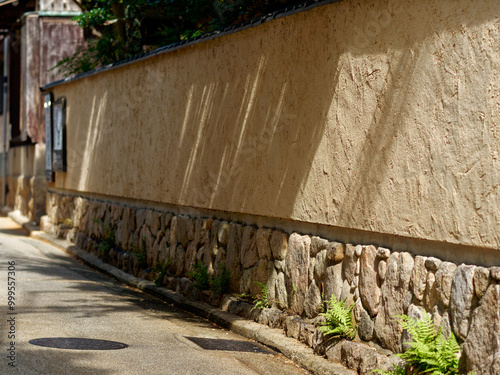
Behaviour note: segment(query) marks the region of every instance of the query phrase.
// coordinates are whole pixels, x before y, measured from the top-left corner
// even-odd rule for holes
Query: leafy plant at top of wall
[[[328,306],[326,312],[319,314],[326,318],[326,322],[319,322],[320,326],[318,329],[324,333],[326,337],[330,340],[334,338],[345,338],[352,340],[355,336],[357,328],[352,316],[352,311],[354,306],[354,302],[347,306],[345,300],[338,301],[336,297],[332,295],[329,301],[325,301]]]
[[[458,371],[460,347],[454,334],[452,332],[449,337],[445,339],[441,327],[437,332],[431,316],[425,310],[422,319],[416,320],[405,315],[397,316],[400,320],[403,328],[407,330],[412,337],[412,341],[408,342],[409,348],[404,352],[395,355],[406,361],[406,369],[400,366],[394,366],[393,371],[386,371],[378,369],[373,371],[380,374],[387,375],[415,374],[450,375],[459,374],[459,369]]]
[[[85,72],[95,68],[133,57],[158,47],[187,40],[229,26],[242,23],[251,19],[305,1],[301,0],[164,0],[145,1],[129,0],[111,1],[97,0],[95,1],[74,1],[83,12],[73,19],[81,26],[86,40],[77,49],[75,53],[59,62],[54,68],[67,75]]]

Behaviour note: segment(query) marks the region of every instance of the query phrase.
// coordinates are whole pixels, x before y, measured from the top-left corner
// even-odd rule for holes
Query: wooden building
[[[2,70],[4,86],[1,109],[0,151],[6,150],[8,157],[2,159],[5,173],[2,183],[5,194],[2,194],[2,204],[19,211],[32,221],[37,221],[45,209],[45,200],[46,184],[44,180],[45,167],[44,162],[45,129],[43,113],[43,101],[40,87],[60,77],[59,73],[53,68],[60,60],[74,52],[79,43],[83,41],[82,29],[72,20],[81,11],[74,1],[60,0],[5,0],[0,2],[0,59]]]

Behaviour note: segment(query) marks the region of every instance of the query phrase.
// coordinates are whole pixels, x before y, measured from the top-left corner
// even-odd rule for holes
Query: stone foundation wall
[[[40,218],[45,212],[45,204],[47,188],[47,185],[44,177],[34,177],[19,175],[21,176],[11,176],[7,177],[7,186],[6,203],[8,207],[19,211],[22,215],[35,222],[39,222]]]
[[[487,268],[468,264],[457,265],[448,261],[370,245],[346,244],[334,241],[335,233],[328,239],[304,233],[286,233],[280,230],[209,218],[184,216],[150,209],[142,209],[115,203],[48,192],[46,216],[41,219],[42,229],[72,241],[79,247],[100,257],[125,271],[141,277],[152,278],[158,263],[168,271],[160,282],[169,288],[271,326],[284,329],[285,333],[310,345],[315,351],[364,374],[376,368],[389,368],[393,360],[387,355],[402,350],[402,343],[409,339],[395,317],[404,313],[417,319],[425,310],[432,314],[436,327],[441,327],[445,333],[454,332],[463,347],[462,368],[482,374],[500,374],[500,267]],[[332,294],[355,304],[354,315],[359,327],[355,342],[342,341],[336,345],[326,346],[324,338],[315,326],[325,299],[329,299]],[[187,276],[197,261],[203,262],[210,274],[217,275],[223,265],[229,270],[231,295],[218,296],[209,290],[198,291]],[[258,296],[262,291],[259,282],[266,285],[271,308],[256,310],[243,296]]]

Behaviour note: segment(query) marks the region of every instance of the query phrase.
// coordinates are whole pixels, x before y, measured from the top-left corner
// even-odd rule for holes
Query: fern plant
[[[204,265],[201,261],[198,260],[191,271],[187,275],[192,278],[196,287],[201,290],[209,289],[210,283],[210,277],[208,271],[208,267]]]
[[[347,306],[346,305],[346,299],[339,301],[333,294],[329,301],[325,301],[328,307],[326,312],[319,314],[326,318],[326,322],[320,322],[319,330],[323,332],[329,339],[338,338],[346,338],[352,340],[355,336],[357,328],[352,316],[352,311],[354,306],[354,302]]]
[[[259,285],[261,293],[260,294],[255,302],[254,307],[252,308],[252,312],[254,309],[258,309],[269,308],[270,306],[270,301],[269,299],[267,285],[261,282],[255,281],[255,284]]]
[[[229,291],[230,287],[230,273],[227,269],[224,264],[220,263],[219,266],[219,272],[218,276],[213,276],[210,280],[210,285],[215,294],[221,295]]]
[[[152,272],[153,274],[153,281],[157,286],[161,286],[164,278],[167,274],[167,270],[169,267],[171,263],[171,258],[166,258],[168,259],[164,262],[158,262],[155,266]]]
[[[106,256],[112,248],[116,247],[115,232],[113,225],[107,225],[102,221],[94,218],[94,222],[95,222],[102,227],[102,238],[98,244],[98,247],[100,254]],[[65,219],[70,221],[72,219]]]
[[[442,329],[436,330],[431,316],[425,310],[422,319],[418,320],[414,320],[406,315],[398,316],[401,321],[402,327],[408,331],[412,338],[412,342],[407,342],[409,348],[404,353],[395,354],[406,362],[410,374],[454,375],[459,373],[458,367],[460,347],[454,334],[452,332],[447,339],[442,333]],[[392,371],[387,371],[375,370],[381,374],[394,375],[404,373],[401,367],[396,366]]]
[[[139,247],[135,247],[132,251],[135,255],[137,259],[140,268],[145,268],[147,265],[147,248],[146,239],[144,236],[141,241],[141,246]]]

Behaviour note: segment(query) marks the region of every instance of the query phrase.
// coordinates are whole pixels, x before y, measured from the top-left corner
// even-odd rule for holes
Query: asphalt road
[[[0,225],[0,374],[44,375],[113,374],[127,375],[138,374],[268,374],[308,374],[283,356],[233,333],[219,328],[212,323],[177,309],[161,301],[136,290],[123,286],[79,263],[61,250],[45,243],[25,236],[21,228],[7,218],[1,217]],[[70,341],[69,338],[103,340],[127,344],[126,348],[112,350],[80,349],[68,349],[69,345],[87,343],[80,340]],[[47,347],[31,344],[32,339],[47,345],[61,344],[64,348]],[[204,348],[193,341],[211,346]],[[108,342],[95,342],[103,346]],[[65,340],[40,340],[59,338]]]

